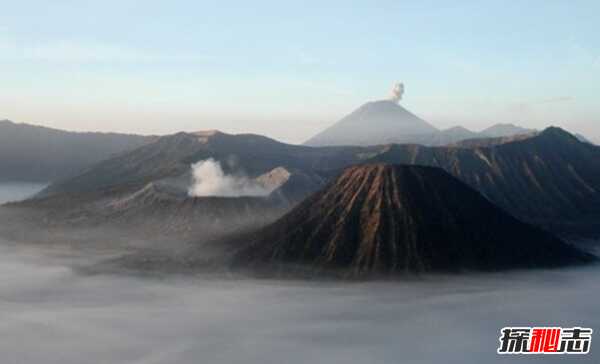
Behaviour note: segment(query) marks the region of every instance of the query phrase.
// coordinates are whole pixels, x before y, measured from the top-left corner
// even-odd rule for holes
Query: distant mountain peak
[[[459,132],[472,133],[472,131],[462,126],[458,125],[446,129],[442,131],[449,132]]]
[[[333,125],[308,140],[305,144],[312,146],[351,145],[368,145],[385,144],[393,141],[395,137],[406,135],[413,135],[434,133],[439,130],[392,100],[378,100],[366,103]]]
[[[540,133],[543,135],[561,135],[565,136],[567,135],[572,136],[572,134],[560,127],[554,126],[550,126],[546,128]]]
[[[504,137],[517,135],[522,134],[527,134],[537,131],[534,129],[530,129],[526,128],[510,123],[499,123],[492,126],[481,131],[480,134],[490,137]]]
[[[581,141],[577,136],[559,127],[551,126],[545,129],[538,134],[539,137],[548,139],[550,138],[554,140],[561,140],[580,143]]]

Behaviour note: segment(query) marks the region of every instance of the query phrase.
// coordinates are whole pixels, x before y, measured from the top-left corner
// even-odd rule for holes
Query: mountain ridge
[[[73,176],[94,164],[111,156],[134,149],[142,145],[153,141],[155,137],[129,134],[85,132],[72,132],[46,127],[3,120],[0,124],[0,180],[49,182]]]
[[[343,268],[351,275],[379,272],[384,273],[475,270],[491,270],[530,267],[551,267],[587,261],[591,258],[539,229],[521,222],[499,209],[475,191],[441,169],[432,167],[373,164],[350,167],[324,189],[312,195],[276,222],[252,234],[240,238],[251,242],[236,254],[235,263],[243,266],[258,263],[302,264],[317,268]]]
[[[283,192],[292,198],[282,197],[293,205],[350,165],[374,163],[403,164],[440,167],[478,191],[500,207],[526,222],[538,224],[553,230],[577,231],[582,229],[589,233],[600,233],[600,225],[596,216],[600,216],[600,148],[577,140],[574,136],[558,128],[548,128],[543,132],[503,143],[469,147],[432,147],[410,144],[394,144],[364,147],[312,147],[292,145],[259,136],[217,134],[200,142],[197,135],[181,133],[166,137],[128,153],[102,162],[74,178],[50,185],[39,197],[37,204],[43,198],[58,201],[57,207],[70,195],[80,195],[90,201],[105,196],[131,193],[154,181],[176,178],[188,178],[192,163],[211,158],[220,163],[226,173],[241,173],[253,179],[282,166],[291,175],[290,180],[274,193]],[[584,219],[586,226],[579,226]]]
[[[493,125],[479,132],[472,131],[462,126],[455,126],[444,130],[440,130],[395,102],[388,100],[380,100],[366,103],[324,130],[305,141],[303,145],[314,146],[345,146],[352,145],[369,146],[393,143],[412,144],[418,144],[430,146],[441,146],[453,144],[469,139],[482,138],[494,138],[509,137],[517,135],[534,133],[534,130],[507,123],[501,123]]]

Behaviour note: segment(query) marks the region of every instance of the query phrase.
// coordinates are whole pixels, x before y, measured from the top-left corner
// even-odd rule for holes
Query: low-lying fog
[[[528,325],[599,327],[600,321],[600,267],[463,276],[429,276],[402,281],[353,283],[258,280],[235,277],[180,276],[150,277],[102,274],[88,275],[75,268],[92,261],[78,253],[0,239],[0,354],[2,363],[46,363],[50,364],[111,363],[257,363],[518,363],[523,362],[598,363],[600,356],[593,340],[591,354],[584,356],[499,357],[496,352],[500,327]]]
[[[600,284],[598,267],[552,271],[518,272],[491,275],[442,277],[434,276],[403,282],[333,283],[190,277],[147,278],[119,275],[82,275],[71,269],[61,258],[42,255],[36,248],[18,247],[4,243],[0,247],[0,349],[3,363],[258,363],[403,363],[576,362],[598,363],[595,345],[587,357],[548,356],[544,357],[499,357],[496,352],[500,327],[511,325],[553,325],[597,327],[600,323]]]

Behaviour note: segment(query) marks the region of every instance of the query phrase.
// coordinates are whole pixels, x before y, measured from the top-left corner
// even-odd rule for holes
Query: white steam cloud
[[[390,99],[391,101],[398,102],[401,100],[405,90],[404,84],[399,82],[397,83],[396,83],[392,89]]]
[[[245,176],[238,176],[225,174],[219,162],[209,158],[192,164],[192,184],[188,190],[188,194],[192,197],[211,196],[235,197],[244,196],[263,196],[268,195],[271,191],[256,181]]]

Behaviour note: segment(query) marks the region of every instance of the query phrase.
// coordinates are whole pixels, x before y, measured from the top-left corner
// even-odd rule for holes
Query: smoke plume
[[[211,196],[237,197],[240,196],[264,196],[269,194],[270,190],[266,188],[257,182],[245,176],[238,176],[225,174],[219,162],[209,158],[192,164],[192,184],[188,190],[188,194],[192,197]]]
[[[391,93],[390,100],[395,102],[399,102],[402,98],[405,88],[403,83],[397,82],[394,86]]]

